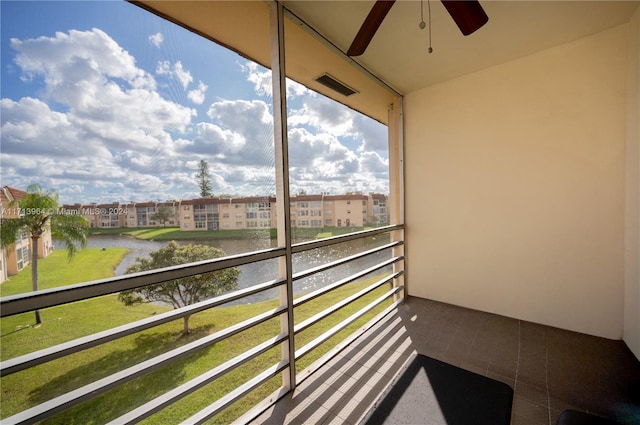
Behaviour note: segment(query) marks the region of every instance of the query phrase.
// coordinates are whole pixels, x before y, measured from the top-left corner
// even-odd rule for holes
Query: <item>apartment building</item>
[[[361,194],[333,195],[315,194],[313,195],[299,195],[290,197],[291,224],[293,228],[351,227],[357,227],[388,222],[386,207],[387,196],[383,194]],[[240,198],[202,198],[182,201],[180,209],[180,230],[220,230],[243,229],[266,229],[276,227],[276,209],[277,205],[275,197],[244,197]]]
[[[276,206],[275,197],[251,197],[247,198],[239,198],[237,203],[244,205],[244,214],[246,221],[245,228],[252,229],[268,229],[276,226]]]
[[[121,207],[118,203],[111,203],[107,204],[100,204],[95,207],[92,214],[90,214],[88,218],[92,227],[122,227],[125,223],[126,217],[124,213],[126,210]]]
[[[181,230],[217,230],[220,225],[220,221],[219,204],[227,202],[227,200],[216,198],[202,198],[182,201],[179,207],[179,218]]]
[[[366,222],[369,224],[387,223],[390,222],[387,207],[387,196],[382,194],[372,194],[368,199],[368,211],[372,215],[368,215]]]
[[[179,211],[180,203],[176,201],[171,201],[167,202],[152,202],[121,204],[116,202],[112,203],[98,204],[83,204],[63,205],[63,209],[69,214],[77,214],[83,216],[89,223],[91,228],[113,228],[126,227],[130,228],[143,227],[154,227],[175,226],[179,226]]]
[[[323,220],[323,216],[333,217],[332,204],[329,200],[328,205],[328,214],[323,214],[323,210],[325,206],[323,200],[324,195],[299,195],[291,197],[291,226],[294,228],[319,228],[324,226],[322,225],[332,226],[336,224],[324,224]]]
[[[270,228],[275,226],[275,197],[245,197],[243,198],[203,198],[180,201],[180,230],[218,230]]]
[[[0,282],[4,281],[10,276],[16,274],[30,264],[31,254],[33,248],[28,230],[25,227],[17,236],[15,244],[3,249],[0,255]],[[0,189],[0,195],[2,206],[1,217],[4,219],[16,218],[25,213],[19,208],[11,205],[12,202],[22,199],[26,196],[26,192],[22,190],[8,186],[5,186]],[[38,258],[42,258],[47,256],[53,251],[52,237],[49,229],[43,233],[39,239],[37,248]]]
[[[374,202],[379,203],[381,198],[386,200],[386,195],[380,194],[347,194],[343,195],[299,195],[291,198],[291,205],[292,227],[306,228],[337,227],[360,227],[386,221],[386,214],[383,220],[373,218],[378,214],[373,211]]]
[[[179,223],[179,211],[180,203],[176,201],[169,201],[165,202],[155,202],[133,203],[121,205],[119,209],[115,210],[115,213],[122,217],[126,217],[126,227],[156,227],[177,226]]]
[[[67,205],[63,206],[68,212],[80,214],[88,220],[92,228],[112,228],[125,227],[129,228],[177,226],[184,231],[199,231],[253,229],[267,229],[276,227],[276,197],[255,197],[223,198],[201,198],[178,201],[130,203],[82,204]],[[329,195],[321,194],[292,196],[290,200],[291,206],[292,228],[348,227],[360,227],[389,222],[386,204],[388,195],[372,193],[367,195],[362,194]]]

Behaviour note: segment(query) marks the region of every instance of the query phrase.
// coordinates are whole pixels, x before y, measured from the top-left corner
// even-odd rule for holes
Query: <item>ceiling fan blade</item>
[[[363,54],[390,9],[396,0],[377,0],[370,11],[353,41],[347,52],[347,56],[358,56]]]
[[[488,21],[488,17],[480,4],[477,0],[442,0],[442,2],[449,13],[463,34],[466,36],[474,32],[484,25]]]

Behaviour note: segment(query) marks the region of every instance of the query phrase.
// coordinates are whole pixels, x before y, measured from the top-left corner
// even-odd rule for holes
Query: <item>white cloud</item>
[[[1,137],[3,153],[31,155],[45,155],[49,157],[71,158],[78,155],[78,142],[83,136],[82,132],[70,121],[68,114],[52,111],[46,103],[34,98],[23,98],[18,102],[5,98],[1,102],[0,114],[2,118]],[[83,149],[86,154],[94,156],[107,151],[100,146],[93,144],[86,144]]]
[[[203,102],[204,104],[205,97],[205,93],[208,87],[208,86],[201,81],[200,81],[197,88],[189,91],[187,97],[194,103],[200,106]]]
[[[166,190],[172,185],[164,179],[164,171],[160,168],[176,157],[180,144],[173,142],[173,135],[187,132],[196,111],[162,97],[156,90],[155,81],[151,75],[136,66],[136,61],[104,32],[96,29],[84,32],[72,30],[68,34],[58,33],[53,37],[41,37],[24,41],[13,39],[11,44],[16,53],[15,62],[29,81],[41,80],[44,84],[43,96],[39,99],[25,97],[17,101],[3,97],[1,102],[2,126],[2,179],[22,188],[35,180],[46,186],[59,188],[91,182],[87,197],[100,186],[106,195],[119,188],[146,196],[143,192],[134,192],[144,186],[156,194]],[[186,72],[179,65],[177,75],[185,78]],[[50,104],[55,104],[58,111],[51,109]]]
[[[188,70],[185,70],[183,66],[181,61],[179,61],[174,64],[173,70],[177,79],[180,81],[185,90],[193,80],[193,78]]]
[[[310,90],[303,85],[291,79],[287,78],[286,81],[286,86],[288,97],[306,96],[315,97],[316,93]]]
[[[225,130],[214,124],[202,122],[197,124],[197,134],[192,145],[187,149],[193,152],[210,155],[219,159],[229,158],[242,150],[246,143],[245,138],[240,134],[230,130]]]
[[[253,84],[255,93],[261,96],[271,96],[272,92],[272,75],[270,70],[262,67],[253,62],[247,62],[240,67],[247,74],[247,81]]]
[[[82,144],[92,141],[112,149],[125,146],[140,146],[146,149],[153,148],[169,139],[168,132],[184,131],[195,115],[195,111],[164,98],[156,91],[156,83],[151,75],[136,66],[135,59],[105,33],[97,29],[83,32],[72,30],[67,34],[58,32],[55,37],[41,37],[24,41],[13,39],[12,46],[17,52],[15,60],[25,74],[44,79],[46,94],[41,102],[50,99],[67,107],[66,119],[83,138]],[[35,143],[46,143],[45,139]]]
[[[185,70],[183,65],[181,61],[178,61],[172,65],[169,61],[165,60],[166,61],[159,61],[156,68],[156,74],[166,76],[177,79],[185,90],[186,90],[190,83],[193,82],[193,78],[191,74],[188,70]]]
[[[159,48],[163,42],[164,41],[164,37],[162,33],[158,32],[158,33],[152,35],[148,37],[149,40],[151,44],[152,44]]]
[[[219,121],[229,128],[234,128],[245,131],[248,126],[252,123],[259,123],[260,125],[271,124],[273,120],[272,116],[269,110],[269,106],[262,100],[221,100],[212,104],[206,114],[211,118]]]
[[[164,97],[153,75],[141,68],[132,56],[101,30],[73,31],[27,40],[12,40],[16,69],[28,84],[43,85],[40,98],[1,99],[2,182],[20,187],[36,182],[59,191],[62,202],[95,202],[160,200],[197,196],[196,170],[199,159],[208,160],[212,175],[214,192],[242,195],[262,195],[275,193],[273,123],[270,103],[258,99],[218,100],[210,104],[201,122],[195,122],[196,110]],[[288,81],[287,88],[292,106],[289,138],[292,190],[305,189],[308,193],[385,190],[387,161],[384,152],[384,127],[359,116],[351,110],[309,90],[300,84]],[[186,90],[185,102],[203,105],[208,88],[203,81],[194,79],[182,61],[160,61],[152,71],[163,77],[174,79]],[[246,81],[256,93],[270,97],[272,72],[255,64],[243,65]],[[162,43],[162,33],[149,37],[150,43]],[[188,88],[195,80],[198,87]]]
[[[388,160],[383,159],[378,153],[374,152],[363,152],[360,158],[360,166],[362,170],[366,172],[377,173],[388,173],[389,165]]]
[[[359,149],[362,152],[374,151],[386,157],[388,156],[388,134],[386,126],[378,122],[363,115],[356,114],[356,115],[353,121],[353,133],[363,141]]]
[[[155,69],[156,74],[161,75],[172,76],[172,67],[170,61],[166,60],[162,61],[157,62],[156,71]]]
[[[247,62],[240,67],[245,73],[249,82],[253,84],[255,93],[260,96],[272,97],[272,74],[270,69],[264,68],[254,62]],[[288,97],[311,96],[315,96],[315,93],[310,90],[303,85],[287,78],[286,81],[286,89]]]
[[[289,125],[293,127],[307,125],[317,130],[330,133],[339,136],[348,136],[353,135],[353,126],[354,120],[357,114],[352,110],[341,104],[323,96],[318,95],[313,97],[305,97],[301,108],[291,110],[288,118]]]
[[[36,75],[44,76],[48,95],[60,102],[73,104],[73,97],[67,96],[72,85],[84,82],[94,85],[104,84],[106,77],[124,79],[132,88],[155,90],[155,82],[152,76],[136,66],[135,59],[104,32],[95,28],[90,31],[71,30],[67,33],[57,32],[55,37],[42,37],[22,41],[15,38],[11,38],[11,46],[17,53],[15,61],[25,75],[32,78]],[[71,90],[72,94],[77,94],[77,90]]]

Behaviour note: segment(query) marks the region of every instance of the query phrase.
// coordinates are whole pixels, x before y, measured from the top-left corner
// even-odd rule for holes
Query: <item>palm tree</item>
[[[85,218],[76,214],[67,214],[60,207],[58,203],[58,194],[53,190],[45,191],[37,184],[33,184],[27,187],[26,195],[22,198],[12,200],[9,204],[9,209],[17,212],[16,217],[2,217],[0,221],[0,246],[4,248],[14,244],[19,234],[25,229],[29,232],[31,243],[32,288],[34,292],[38,290],[38,242],[43,233],[50,229],[53,239],[61,240],[65,244],[69,260],[76,254],[78,242],[83,247],[86,243],[89,225]],[[35,310],[36,324],[41,324],[41,319],[39,310]]]

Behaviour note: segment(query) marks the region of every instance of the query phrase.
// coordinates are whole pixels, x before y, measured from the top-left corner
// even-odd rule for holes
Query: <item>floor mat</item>
[[[403,424],[412,425],[426,424],[433,425],[510,425],[513,391],[511,386],[423,355],[416,355],[377,402],[372,410],[361,423],[368,425],[399,425]]]

